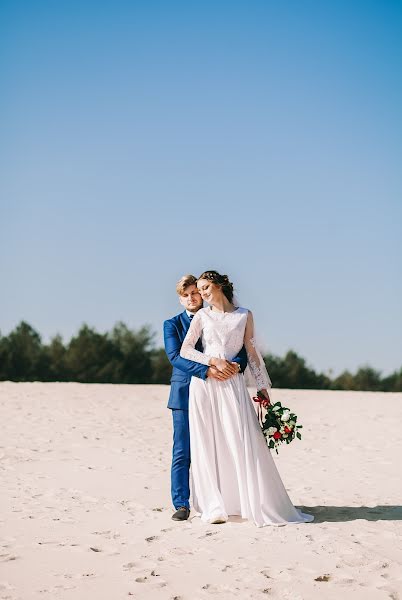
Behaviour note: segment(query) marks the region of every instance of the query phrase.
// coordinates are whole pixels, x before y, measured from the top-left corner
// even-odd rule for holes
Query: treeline
[[[147,326],[135,331],[130,329],[123,323],[117,323],[112,331],[102,334],[87,325],[83,325],[76,336],[65,344],[60,336],[56,336],[47,344],[43,344],[40,334],[27,323],[23,321],[7,336],[0,336],[0,380],[23,381],[74,381],[88,383],[153,383],[168,384],[170,380],[171,367],[163,348],[156,348],[153,331]],[[283,358],[271,354],[264,357],[274,386],[279,388],[383,391],[402,391],[402,369],[386,377],[382,377],[380,372],[370,367],[362,367],[353,374],[347,371],[333,379],[308,367],[305,360],[293,351],[289,351]]]

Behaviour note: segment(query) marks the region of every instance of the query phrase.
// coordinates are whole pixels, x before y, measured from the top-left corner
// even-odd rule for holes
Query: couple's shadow
[[[377,521],[385,521],[402,520],[402,506],[396,505],[379,505],[374,507],[360,506],[361,507],[338,506],[309,506],[297,507],[304,512],[315,516],[313,523],[334,522],[342,522],[358,520]]]
[[[296,506],[301,511],[314,516],[314,521],[309,524],[329,522],[342,522],[358,520],[375,521],[395,521],[402,520],[402,506],[396,505],[380,505],[373,507],[362,506],[358,507],[340,506]],[[248,523],[249,521],[238,516],[230,515],[227,522],[240,523]]]
[[[301,511],[314,516],[314,521],[309,524],[320,523],[339,523],[345,521],[356,521],[360,519],[367,521],[402,521],[402,506],[388,505],[380,505],[378,506],[296,506]],[[231,515],[228,520],[231,523],[248,523],[247,519],[243,519],[239,516]]]

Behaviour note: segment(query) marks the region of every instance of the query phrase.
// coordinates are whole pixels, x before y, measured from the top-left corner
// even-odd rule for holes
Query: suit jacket
[[[188,410],[189,388],[192,375],[205,379],[207,376],[208,366],[182,358],[180,354],[181,347],[190,325],[190,320],[186,312],[183,312],[164,322],[164,340],[165,350],[168,358],[173,367],[169,400],[167,407],[173,409],[177,409]],[[243,373],[247,365],[247,356],[244,346],[239,353],[232,361],[240,363],[241,369]],[[200,339],[195,346],[197,350],[203,351]]]

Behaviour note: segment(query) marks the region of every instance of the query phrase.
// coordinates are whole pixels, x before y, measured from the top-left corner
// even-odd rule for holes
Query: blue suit
[[[190,325],[190,319],[185,310],[178,315],[164,322],[164,341],[166,354],[173,367],[168,408],[172,409],[173,425],[173,450],[171,472],[171,488],[172,502],[176,509],[183,507],[190,508],[189,503],[190,492],[189,487],[190,445],[189,423],[188,418],[189,384],[193,375],[203,379],[207,378],[208,366],[185,359],[180,356],[181,347]],[[243,373],[247,365],[247,356],[244,346],[238,355],[232,360],[239,363]],[[195,349],[202,351],[202,346],[199,339]]]

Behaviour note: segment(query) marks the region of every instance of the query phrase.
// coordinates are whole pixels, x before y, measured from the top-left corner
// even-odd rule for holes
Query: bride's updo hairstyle
[[[229,280],[228,275],[220,275],[217,271],[211,270],[210,271],[206,271],[199,276],[198,280],[204,279],[209,281],[221,287],[223,293],[229,302],[232,303],[233,301],[234,288],[233,284]]]

